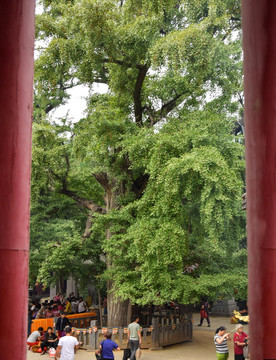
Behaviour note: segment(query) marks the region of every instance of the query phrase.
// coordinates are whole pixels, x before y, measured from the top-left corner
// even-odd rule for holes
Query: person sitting
[[[56,325],[56,329],[58,332],[58,334],[59,338],[65,336],[65,334],[64,330],[66,326],[70,326],[71,328],[71,324],[68,318],[66,317],[64,312],[61,312],[61,316],[58,319]]]
[[[36,303],[33,299],[31,302],[31,309],[30,307],[32,314],[32,316],[37,312]]]
[[[58,342],[58,338],[53,332],[53,331],[52,327],[48,327],[48,328],[43,341],[41,343],[42,355],[45,354],[48,348],[52,347],[56,349],[57,347]]]
[[[39,327],[38,330],[33,331],[27,339],[27,343],[29,346],[29,350],[32,346],[37,345],[38,345],[40,340],[41,340],[43,333],[43,328],[41,327]]]
[[[72,298],[71,301],[71,314],[73,314],[77,313],[78,303],[76,299],[74,298]]]
[[[34,311],[32,313],[32,319],[36,319],[36,316],[38,312],[41,308],[41,304],[40,303],[36,303],[36,305]]]
[[[60,300],[61,295],[59,292],[59,294],[54,296],[53,300],[55,301],[53,302],[58,302],[56,301]]]
[[[58,309],[57,305],[54,305],[52,309],[52,315],[53,317],[57,317],[60,316],[60,311]]]
[[[244,309],[239,311],[242,316],[246,316],[249,315],[248,306],[248,302],[246,302],[246,307],[245,305]]]
[[[59,312],[60,310],[60,312],[65,310],[65,308],[59,299],[57,303],[59,305],[57,305]]]
[[[53,315],[52,307],[48,305],[46,311],[45,312],[45,316],[46,318],[50,318],[54,316]]]
[[[46,309],[45,306],[42,306],[38,311],[36,315],[35,319],[40,319],[45,318],[45,313]]]
[[[67,298],[65,303],[66,305],[66,306],[65,310],[66,314],[70,314],[71,312],[71,303],[69,298]]]

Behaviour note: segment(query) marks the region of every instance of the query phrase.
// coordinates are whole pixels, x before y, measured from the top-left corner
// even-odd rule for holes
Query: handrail
[[[32,322],[31,330],[32,332],[36,330],[40,327],[41,327],[45,330],[49,327],[55,328],[54,327],[54,326],[57,320],[54,320],[58,318],[54,317],[50,317],[52,318],[33,319]],[[66,316],[71,322],[75,323],[76,320],[77,324],[77,327],[82,327],[79,325],[81,320],[84,320],[83,323],[86,324],[88,320],[88,319],[92,318],[91,319],[90,321],[96,317],[97,316],[96,312],[86,312],[88,313],[70,314],[66,315]],[[87,321],[85,320],[83,319],[87,319]]]

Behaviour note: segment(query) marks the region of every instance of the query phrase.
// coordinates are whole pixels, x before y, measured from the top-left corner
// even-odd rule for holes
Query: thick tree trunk
[[[124,327],[128,325],[129,321],[129,300],[121,301],[119,300],[121,299],[116,298],[116,294],[112,292],[113,285],[112,281],[108,281],[107,286],[107,325],[109,328],[116,327]],[[111,236],[111,234],[108,230],[107,234],[107,238]],[[110,264],[109,260],[107,260],[107,268],[109,268]]]
[[[111,328],[114,327],[125,327],[129,324],[128,314],[129,300],[123,301],[116,299],[115,294],[111,292],[112,288],[112,284],[110,281],[108,285],[107,307],[108,319],[107,326]]]
[[[99,310],[100,318],[100,325],[102,329],[103,326],[103,316],[101,302],[101,296],[99,288],[97,291],[98,293]]]
[[[60,276],[57,280],[56,285],[56,293],[59,294],[59,293],[61,294],[65,294],[66,292],[66,290],[64,284],[64,278]]]
[[[112,281],[108,281],[107,286],[107,325],[109,328],[116,327],[123,327],[127,326],[130,321],[131,313],[129,301],[130,300],[120,301],[112,291],[113,284]],[[117,196],[120,196],[119,192],[114,190],[116,187],[116,181],[109,178],[109,176],[105,173],[99,173],[93,175],[105,190],[105,195],[106,213],[113,209],[115,209],[118,207]],[[107,270],[111,265],[108,254],[107,253],[106,262]],[[111,232],[107,229],[106,235],[108,240],[111,236]]]
[[[132,313],[132,304],[130,300],[128,304],[127,320],[127,323],[128,325],[131,321]]]
[[[127,326],[129,321],[128,316],[129,300],[124,301],[120,301],[120,299],[116,298],[116,294],[112,292],[113,285],[112,281],[108,281],[107,288],[107,327],[123,327]],[[117,206],[116,193],[115,195],[111,188],[106,193],[106,198],[107,212],[112,209],[116,208]],[[110,261],[107,255],[107,262],[106,264],[108,269],[110,266]],[[111,233],[108,229],[107,234],[107,238],[111,237]]]

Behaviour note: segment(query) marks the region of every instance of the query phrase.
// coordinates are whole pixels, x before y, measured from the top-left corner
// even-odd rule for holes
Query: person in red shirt
[[[237,324],[235,329],[236,331],[234,335],[234,348],[235,360],[245,360],[243,354],[243,347],[247,345],[247,340],[244,339],[248,339],[248,335],[244,332],[243,331],[243,327],[241,324]]]

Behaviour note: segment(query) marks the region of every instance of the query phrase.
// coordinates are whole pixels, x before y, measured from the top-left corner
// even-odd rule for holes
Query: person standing
[[[100,344],[100,352],[102,349],[102,359],[105,360],[114,360],[114,356],[113,352],[114,350],[118,350],[119,351],[120,349],[117,344],[113,341],[111,340],[112,334],[111,332],[108,332],[104,334],[105,340],[103,340]]]
[[[71,298],[71,314],[73,314],[77,313],[78,305],[78,303],[76,299],[75,298]]]
[[[227,343],[227,340],[231,340],[230,335],[230,333],[226,333],[226,329],[224,326],[220,326],[215,332],[214,341],[216,348],[216,350],[217,360],[227,360],[229,356],[229,351]]]
[[[84,301],[82,297],[79,298],[78,307],[78,313],[85,313],[87,311],[87,307],[85,302]]]
[[[56,329],[58,332],[58,336],[61,337],[65,336],[65,334],[64,330],[66,326],[72,327],[71,326],[71,324],[68,318],[66,317],[64,312],[61,312],[61,314],[57,321],[56,325]]]
[[[128,336],[129,346],[131,351],[130,360],[134,360],[135,356],[137,350],[141,344],[141,334],[140,325],[138,324],[139,320],[139,318],[137,315],[133,315],[132,319],[132,323],[128,325]]]
[[[64,337],[60,338],[57,349],[56,354],[56,360],[60,355],[60,360],[74,360],[75,356],[74,356],[76,351],[79,347],[79,343],[76,338],[72,336],[72,330],[70,326],[66,326],[64,330],[66,335]]]
[[[199,322],[198,326],[202,326],[203,321],[206,317],[207,324],[208,322],[208,327],[210,327],[209,312],[209,308],[210,306],[206,299],[205,301],[201,303],[200,314],[200,324]]]
[[[235,328],[236,331],[234,335],[234,348],[235,360],[245,360],[243,354],[243,347],[247,345],[247,342],[248,336],[244,331],[243,333],[243,328],[242,324],[237,324]]]

